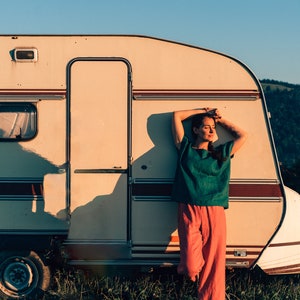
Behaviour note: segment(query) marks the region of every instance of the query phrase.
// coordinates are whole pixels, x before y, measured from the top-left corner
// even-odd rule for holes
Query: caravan
[[[80,266],[119,265],[160,266],[177,264],[179,256],[179,241],[177,231],[177,204],[171,201],[170,194],[176,166],[176,154],[171,131],[171,117],[174,110],[202,107],[218,107],[226,117],[246,130],[249,136],[245,145],[232,161],[229,207],[227,211],[227,267],[251,268],[258,264],[266,273],[275,275],[300,272],[300,195],[283,185],[269,121],[269,115],[260,83],[248,67],[236,59],[221,53],[197,47],[150,37],[109,35],[71,36],[6,35],[0,37],[0,226],[0,292],[3,297],[19,298],[46,289],[49,284],[51,259],[63,248],[70,264]],[[231,138],[218,126],[219,144]]]

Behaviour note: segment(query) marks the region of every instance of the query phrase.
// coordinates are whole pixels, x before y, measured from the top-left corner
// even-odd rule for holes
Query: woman
[[[226,223],[224,209],[228,208],[228,196],[230,173],[230,160],[245,142],[247,136],[245,131],[223,118],[219,110],[204,108],[202,109],[178,111],[173,113],[173,132],[175,144],[179,151],[178,162],[173,190],[173,199],[178,202],[178,231],[180,242],[180,263],[178,267],[178,273],[187,275],[193,281],[198,281],[198,299],[225,300],[225,266],[226,244]],[[217,138],[216,131],[216,123],[233,135],[233,140],[214,148],[212,144]],[[192,117],[192,132],[194,140],[190,142],[185,134],[182,122]]]

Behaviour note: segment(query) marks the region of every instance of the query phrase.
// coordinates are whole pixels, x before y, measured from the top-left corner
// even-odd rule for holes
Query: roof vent
[[[13,50],[13,60],[17,62],[36,62],[38,58],[38,53],[36,48],[17,48]]]

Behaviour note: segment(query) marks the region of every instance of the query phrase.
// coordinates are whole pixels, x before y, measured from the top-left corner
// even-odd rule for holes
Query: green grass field
[[[141,300],[160,299],[164,300],[168,299],[189,300],[196,299],[196,287],[193,283],[177,275],[175,269],[159,269],[146,273],[137,272],[125,270],[120,268],[114,268],[109,275],[104,276],[97,272],[75,269],[65,268],[58,271],[54,274],[54,279],[50,290],[45,293],[43,300],[53,299],[58,300],[67,299],[69,300],[116,299],[130,300],[128,299]],[[255,300],[268,299],[279,300],[286,299],[295,300],[300,299],[300,275],[269,276],[265,274],[258,268],[251,271],[243,269],[227,270],[226,289],[226,299],[234,300],[241,299],[251,299]]]

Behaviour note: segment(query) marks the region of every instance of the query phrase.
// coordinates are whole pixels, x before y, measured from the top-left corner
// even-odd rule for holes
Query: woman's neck
[[[195,141],[194,145],[193,143],[193,148],[195,149],[199,149],[208,150],[208,148],[209,142],[203,141]]]

